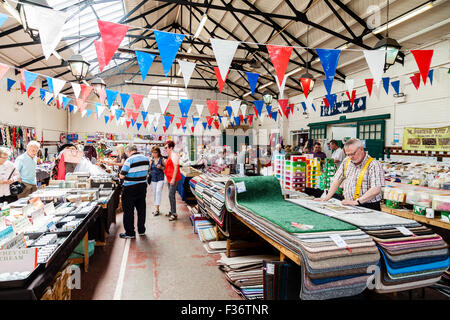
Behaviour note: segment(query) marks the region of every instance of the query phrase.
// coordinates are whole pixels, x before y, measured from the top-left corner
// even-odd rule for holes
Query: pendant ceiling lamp
[[[306,72],[302,75],[301,75],[300,79],[304,79],[307,81],[301,81],[302,91],[304,92],[306,91],[311,92],[314,86],[314,79],[312,75],[308,72],[309,65],[308,56],[308,52],[307,50],[306,68]],[[309,24],[307,27],[307,41],[306,45],[308,48],[309,42]],[[309,85],[306,89],[306,87],[309,81]],[[304,87],[303,83],[307,84],[306,85],[304,88],[303,85]],[[306,95],[308,94],[307,92]]]
[[[81,38],[80,33],[80,16],[81,10],[79,10],[79,18],[78,39],[79,39],[78,44],[78,54],[75,54],[71,56],[68,60],[69,67],[71,71],[72,74],[78,82],[80,82],[85,79],[89,69],[90,64],[84,59],[80,53],[80,42]],[[78,3],[80,7],[80,2],[78,2]]]
[[[27,1],[23,0],[17,3],[16,9],[19,13],[20,21],[23,27],[25,32],[30,35],[33,40],[38,41],[39,39],[39,35],[38,26],[34,18],[36,16],[31,13],[36,5],[43,8],[51,9],[46,0],[29,0]]]

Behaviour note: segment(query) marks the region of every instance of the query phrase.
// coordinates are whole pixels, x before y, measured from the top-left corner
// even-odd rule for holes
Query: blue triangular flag
[[[399,94],[399,90],[400,80],[395,80],[397,81],[392,81],[391,84],[395,91],[397,95]]]
[[[142,125],[142,123],[136,123],[137,129],[139,131]]]
[[[123,112],[124,111],[120,109],[116,109],[115,112],[115,116],[117,121],[121,116]]]
[[[184,127],[182,128],[184,133],[186,132],[187,127]]]
[[[276,111],[272,112],[272,118],[275,122],[277,119],[277,117],[278,113],[279,112]]]
[[[337,95],[335,94],[330,94],[326,95],[326,97],[329,103],[331,108],[333,108],[335,104],[337,99]]]
[[[132,128],[133,126],[134,128],[135,123],[136,125],[136,120],[131,119]]]
[[[157,130],[157,128],[156,127],[152,127],[154,128],[154,132],[158,131]]]
[[[236,126],[239,126],[240,124],[240,117],[234,117],[234,120],[236,124]]]
[[[106,94],[108,106],[110,109],[112,105],[113,104],[118,94],[118,91],[115,91],[106,89]],[[127,100],[128,102],[128,99]]]
[[[139,67],[143,81],[145,81],[145,79],[151,66],[153,61],[154,61],[155,55],[149,53],[136,50],[135,51],[136,57]]]
[[[224,116],[218,116],[220,124],[222,123],[222,117]]]
[[[94,111],[90,109],[86,109],[86,117],[89,118],[89,117],[93,112]]]
[[[25,83],[25,91],[28,91],[29,88],[38,76],[38,74],[34,73],[25,70],[23,71]]]
[[[148,114],[148,112],[142,111],[141,112],[143,120],[144,122]]]
[[[336,49],[316,49],[316,51],[318,55],[325,73],[326,79],[332,80],[333,79],[336,72],[336,70],[340,54],[341,51]]]
[[[70,104],[69,107],[69,112],[72,113],[74,109],[74,106]]]
[[[245,118],[244,119],[244,123],[247,124],[247,120],[249,119]]]
[[[207,122],[202,122],[202,124],[205,130],[206,130],[207,124]]]
[[[109,116],[104,116],[105,124],[107,124],[109,119]]]
[[[200,118],[198,117],[194,117],[192,118],[193,122],[193,123],[194,128],[197,124]]]
[[[7,79],[7,91],[10,91],[11,87],[17,82],[15,80],[8,78]]]
[[[8,16],[2,13],[0,13],[0,27],[3,25],[8,18]]]
[[[65,96],[63,96],[62,101],[63,107],[62,105],[63,109],[65,109],[68,104],[69,103],[71,99]]]
[[[229,117],[230,119],[232,115],[232,107],[230,106],[226,106],[225,108],[228,113]]]
[[[333,79],[324,79],[323,82],[329,96],[331,93],[332,86],[333,82]]]
[[[311,103],[311,105],[314,111],[316,111],[316,109],[313,103]]]
[[[430,83],[432,86],[433,78],[434,69],[430,69],[432,70],[429,70],[428,77],[430,79]]]
[[[307,111],[307,107],[305,102],[301,102],[302,107],[303,107],[305,113]]]
[[[42,88],[40,88],[40,99],[43,100],[44,100],[46,92],[48,92],[48,91]]]
[[[182,117],[187,117],[189,112],[189,110],[192,104],[193,100],[191,99],[181,99],[179,103],[179,107],[182,115]]]
[[[272,107],[267,105],[266,104],[266,109],[269,115],[271,114],[271,111]]]
[[[126,94],[120,93],[120,95],[122,103],[122,106],[124,109],[130,97],[130,95]]]
[[[255,93],[255,92],[257,81],[259,77],[259,73],[245,72],[246,75],[249,83],[252,94],[253,96]]]
[[[169,127],[171,123],[172,117],[170,116],[164,116],[165,120],[165,125],[166,129],[169,129]]]
[[[253,101],[253,102],[255,106],[256,112],[257,110],[258,117],[261,116],[262,109],[264,104],[264,101],[262,100],[257,100]]]
[[[53,93],[53,78],[50,77],[46,77],[47,82],[48,86],[48,92]]]
[[[163,66],[164,71],[166,78],[169,73],[180,46],[182,43],[185,35],[154,30],[154,33],[157,45],[159,51]]]
[[[390,77],[384,77],[382,78],[383,84],[383,86],[386,92],[386,94],[388,94],[389,88]]]

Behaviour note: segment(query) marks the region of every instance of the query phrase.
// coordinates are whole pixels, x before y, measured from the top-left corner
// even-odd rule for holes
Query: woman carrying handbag
[[[157,216],[160,214],[159,209],[161,201],[162,190],[164,183],[164,168],[160,148],[155,145],[152,149],[152,158],[150,166],[151,170],[150,169],[150,174],[148,177],[148,182],[152,187],[152,191],[156,210],[152,215]]]
[[[20,174],[12,162],[8,160],[10,154],[10,150],[4,147],[0,147],[0,204],[5,203],[3,202],[11,203],[18,200],[17,194],[11,194],[10,188],[12,184],[20,180]]]

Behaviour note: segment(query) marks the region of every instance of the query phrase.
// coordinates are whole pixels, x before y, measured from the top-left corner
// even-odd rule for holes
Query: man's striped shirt
[[[145,156],[141,154],[135,153],[126,160],[121,170],[120,174],[125,176],[123,186],[129,186],[134,185],[140,183],[146,183],[148,174],[150,168],[150,164],[149,159]]]

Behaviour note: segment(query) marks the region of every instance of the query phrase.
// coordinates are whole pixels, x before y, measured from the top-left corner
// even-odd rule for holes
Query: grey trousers
[[[179,181],[177,181],[173,184],[175,185],[170,185],[170,183],[168,183],[169,193],[170,211],[170,213],[174,215],[175,216],[177,216],[176,211],[176,199],[175,199],[177,188]]]

